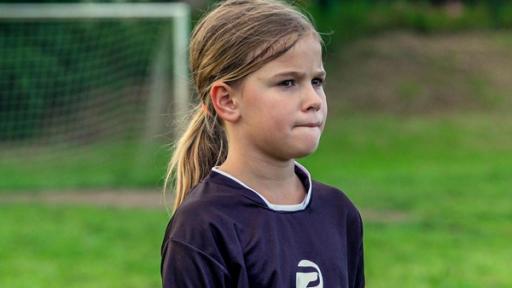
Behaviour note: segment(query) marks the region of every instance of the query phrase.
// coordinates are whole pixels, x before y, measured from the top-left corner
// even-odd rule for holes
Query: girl
[[[327,108],[323,85],[325,74],[323,67],[321,38],[308,19],[295,9],[275,0],[228,0],[217,6],[198,23],[193,32],[190,44],[190,62],[195,86],[200,102],[195,109],[188,127],[175,146],[175,151],[170,162],[164,191],[169,179],[173,179],[176,193],[175,212],[167,228],[162,246],[161,268],[163,287],[327,287],[364,287],[362,222],[358,211],[346,196],[337,189],[312,180],[310,172],[294,160],[316,151],[325,123]]]

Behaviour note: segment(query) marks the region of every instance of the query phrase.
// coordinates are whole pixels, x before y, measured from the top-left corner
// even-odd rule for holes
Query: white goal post
[[[148,105],[146,121],[146,139],[150,139],[160,133],[162,123],[158,119],[161,115],[166,96],[166,79],[165,70],[160,64],[162,59],[168,59],[171,49],[174,66],[173,72],[174,116],[176,120],[181,120],[183,113],[189,109],[190,96],[187,57],[187,50],[189,38],[190,6],[185,3],[71,3],[67,4],[47,3],[38,3],[26,4],[0,4],[0,21],[30,21],[34,22],[52,20],[65,21],[79,19],[85,20],[130,19],[173,19],[173,36],[166,43],[162,43],[152,67],[151,94]],[[173,50],[169,47],[172,40]]]

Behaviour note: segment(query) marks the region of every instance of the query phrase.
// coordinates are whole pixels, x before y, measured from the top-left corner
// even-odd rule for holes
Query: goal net
[[[154,157],[166,158],[165,152],[161,151],[171,139],[175,125],[189,107],[189,84],[186,57],[189,23],[189,7],[182,3],[94,3],[73,4],[0,4],[0,176],[0,189],[31,188],[58,188],[62,186],[93,186],[138,185],[151,185],[151,181],[157,180],[163,164]],[[102,174],[94,173],[86,174],[88,170],[103,170]],[[50,174],[44,179],[36,179],[42,172]]]

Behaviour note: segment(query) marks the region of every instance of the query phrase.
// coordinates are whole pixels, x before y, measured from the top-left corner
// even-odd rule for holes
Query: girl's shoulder
[[[163,247],[172,243],[179,243],[186,246],[195,251],[214,259],[219,263],[223,263],[223,253],[219,253],[218,247],[223,247],[228,244],[236,243],[237,232],[233,224],[233,217],[229,215],[229,199],[222,193],[215,193],[211,190],[216,188],[211,186],[209,182],[203,181],[194,187],[187,196],[179,208],[177,208],[168,223],[164,238]]]
[[[230,187],[219,185],[211,180],[209,176],[192,188],[181,205],[176,210],[170,220],[169,234],[179,238],[182,236],[191,236],[197,234],[203,234],[206,232],[214,230],[219,231],[224,231],[232,228],[231,223],[234,217],[233,214],[238,210],[246,206],[241,203],[244,199],[232,191]]]
[[[321,206],[325,209],[334,209],[346,213],[353,218],[360,218],[360,212],[356,206],[348,196],[345,192],[340,189],[330,185],[313,180],[312,183],[315,199],[317,199],[316,205]]]

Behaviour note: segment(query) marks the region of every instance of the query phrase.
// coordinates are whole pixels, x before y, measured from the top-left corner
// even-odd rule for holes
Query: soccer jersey
[[[307,194],[302,203],[295,205],[275,205],[266,200],[262,195],[239,180],[215,167],[206,178],[192,189],[180,207],[176,210],[167,227],[162,247],[162,257],[161,268],[163,287],[242,287],[301,287],[335,288],[342,287],[364,287],[362,224],[359,212],[348,198],[339,190],[312,180],[308,171],[295,161],[295,172],[305,187]]]

